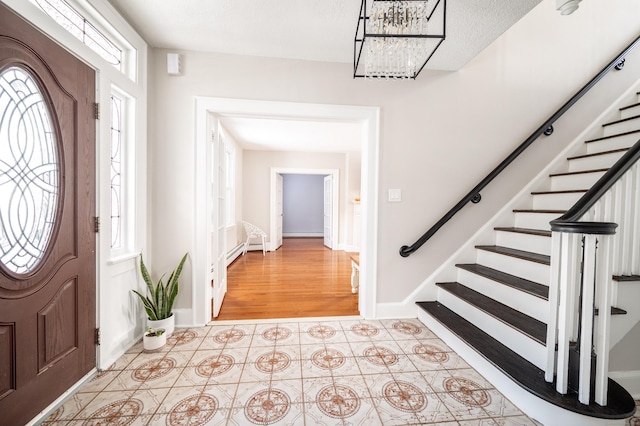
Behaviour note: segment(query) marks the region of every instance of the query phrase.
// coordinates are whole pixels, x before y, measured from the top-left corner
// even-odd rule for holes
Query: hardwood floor
[[[358,294],[352,294],[350,282],[351,270],[350,254],[343,251],[333,251],[325,247],[321,238],[285,238],[281,248],[274,252],[267,252],[265,257],[261,251],[248,252],[245,256],[241,256],[228,267],[228,287],[218,320],[289,318],[358,315]]]

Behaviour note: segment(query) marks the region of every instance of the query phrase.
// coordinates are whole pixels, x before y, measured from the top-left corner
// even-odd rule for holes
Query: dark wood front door
[[[93,221],[95,210],[95,121],[93,115],[93,104],[95,97],[95,72],[0,3],[0,424],[19,425],[26,423],[78,381],[96,365],[95,329],[96,313],[95,235]]]

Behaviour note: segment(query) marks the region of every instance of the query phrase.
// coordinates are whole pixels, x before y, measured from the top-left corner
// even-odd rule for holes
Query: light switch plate
[[[388,192],[388,202],[401,202],[401,197],[402,199],[401,193],[401,189],[389,189]]]

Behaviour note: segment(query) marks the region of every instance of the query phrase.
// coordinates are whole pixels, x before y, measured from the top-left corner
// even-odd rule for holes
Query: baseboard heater
[[[226,266],[228,266],[238,257],[239,257],[242,252],[244,247],[244,243],[240,243],[228,252],[226,256]]]

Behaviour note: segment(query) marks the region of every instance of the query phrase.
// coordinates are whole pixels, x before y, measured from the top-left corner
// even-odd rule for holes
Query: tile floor
[[[640,400],[636,400],[636,412],[634,416],[626,420],[626,421],[625,425],[630,426],[640,426]]]
[[[455,425],[536,425],[418,320],[395,320],[367,321],[354,318],[327,321],[307,320],[261,323],[216,323],[202,328],[178,329],[159,353],[144,353],[138,343],[109,369],[99,374],[45,420],[44,425],[388,425],[422,424]]]

